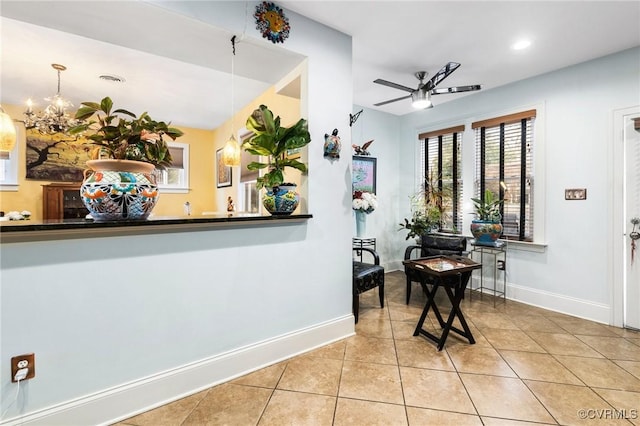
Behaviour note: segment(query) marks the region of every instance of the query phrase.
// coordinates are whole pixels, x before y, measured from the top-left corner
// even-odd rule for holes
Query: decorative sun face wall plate
[[[271,2],[264,1],[258,5],[254,14],[256,21],[256,27],[262,34],[264,38],[266,38],[274,43],[283,43],[286,38],[288,38],[290,29],[289,20],[284,14],[283,9]]]

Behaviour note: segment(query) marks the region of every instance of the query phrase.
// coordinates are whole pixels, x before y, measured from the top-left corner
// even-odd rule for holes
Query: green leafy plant
[[[474,198],[470,198],[474,204],[475,215],[476,213],[478,220],[488,221],[496,223],[501,221],[500,207],[504,200],[499,199],[490,189],[485,190],[484,199]]]
[[[74,117],[79,120],[86,120],[95,115],[98,121],[89,121],[70,129],[70,134],[79,134],[84,132],[91,131],[86,137],[98,146],[94,154],[94,158],[105,158],[142,161],[150,163],[160,169],[170,166],[172,159],[167,145],[163,138],[164,134],[174,140],[183,135],[182,131],[176,128],[169,127],[168,123],[155,121],[145,112],[138,117],[133,113],[124,109],[113,109],[113,101],[108,97],[104,97],[100,103],[90,102],[83,102]]]
[[[258,189],[265,187],[270,188],[284,184],[284,168],[291,167],[304,173],[307,172],[307,166],[303,163],[287,157],[287,151],[301,148],[309,144],[311,140],[306,119],[301,119],[294,125],[290,127],[281,127],[279,115],[274,119],[273,112],[264,105],[260,105],[247,119],[246,127],[255,134],[243,143],[242,148],[251,154],[266,157],[268,162],[252,162],[246,166],[250,170],[267,169],[267,173],[259,177],[256,185]]]
[[[440,191],[438,184],[438,179],[434,173],[430,173],[422,189],[410,197],[411,209],[412,214],[410,218],[404,218],[404,223],[400,223],[399,230],[409,230],[406,239],[420,237],[425,234],[441,227],[444,216],[444,205],[451,197],[450,191],[444,188]]]

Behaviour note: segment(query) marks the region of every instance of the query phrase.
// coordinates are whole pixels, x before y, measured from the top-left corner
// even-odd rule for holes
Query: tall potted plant
[[[414,237],[419,245],[423,235],[440,229],[444,218],[444,205],[451,197],[450,191],[445,188],[439,190],[438,181],[435,174],[431,173],[424,184],[424,188],[410,197],[411,209],[411,218],[404,218],[404,223],[400,223],[399,230],[408,230],[406,240]]]
[[[265,161],[255,161],[247,165],[248,170],[267,170],[264,174],[257,178],[257,189],[266,188],[266,193],[262,198],[264,207],[273,215],[289,215],[297,208],[299,201],[299,195],[296,191],[296,184],[284,181],[284,169],[288,167],[307,173],[307,165],[286,155],[288,151],[302,148],[311,142],[306,119],[301,119],[294,125],[290,127],[284,127],[279,124],[281,120],[279,116],[274,119],[273,113],[266,105],[261,105],[247,118],[246,128],[253,132],[252,136],[243,143],[242,148],[249,153],[263,157]]]
[[[184,134],[181,130],[170,127],[168,123],[155,121],[145,112],[138,117],[132,112],[122,109],[113,109],[113,102],[108,96],[99,103],[85,101],[75,114],[75,118],[86,122],[71,129],[70,134],[91,133],[86,136],[96,147],[92,155],[92,160],[86,161],[89,169],[85,170],[85,177],[80,191],[83,202],[95,220],[124,220],[147,219],[158,199],[158,190],[154,173],[156,168],[163,169],[171,165],[172,159],[167,145],[163,137],[167,136],[174,140]],[[96,120],[86,121],[95,115]]]
[[[473,220],[470,228],[472,233],[478,244],[484,244],[493,245],[502,234],[503,228],[501,223],[502,217],[500,213],[500,207],[504,201],[496,197],[493,192],[487,189],[482,198],[471,198],[477,218]]]

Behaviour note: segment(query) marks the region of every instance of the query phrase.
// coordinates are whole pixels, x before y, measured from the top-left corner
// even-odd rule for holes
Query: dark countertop
[[[97,221],[82,219],[52,220],[38,221],[29,220],[13,221],[0,221],[0,243],[6,243],[77,238],[87,238],[99,236],[111,236],[153,233],[176,232],[213,229],[223,227],[277,226],[298,223],[312,218],[312,214],[295,214],[283,216],[260,215],[254,214],[239,214],[225,215],[182,216],[178,217],[151,217],[145,220],[119,221]]]

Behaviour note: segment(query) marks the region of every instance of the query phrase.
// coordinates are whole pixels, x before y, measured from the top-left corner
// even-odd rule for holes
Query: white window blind
[[[533,164],[533,127],[536,111],[532,110],[471,124],[475,131],[476,158],[475,197],[483,198],[486,189],[490,190],[504,200],[501,210],[503,227],[503,238],[529,242],[533,241],[534,218],[533,213],[533,191],[534,187]]]

